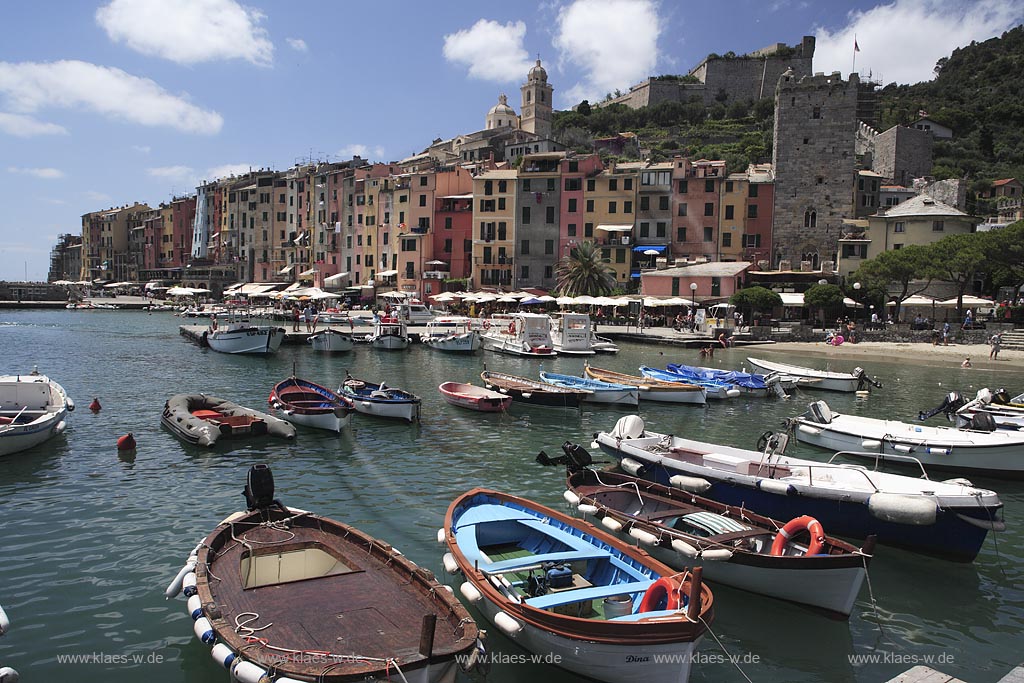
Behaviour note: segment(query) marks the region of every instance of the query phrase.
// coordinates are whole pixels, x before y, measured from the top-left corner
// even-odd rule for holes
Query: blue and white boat
[[[443,561],[447,573],[464,575],[459,591],[502,633],[530,652],[552,656],[548,661],[576,674],[601,681],[644,681],[648,683],[686,683],[697,645],[713,619],[713,596],[700,579],[701,569],[678,572],[640,550],[585,521],[509,494],[476,488],[458,497],[449,507],[437,540],[448,548]]]
[[[620,463],[621,468],[635,476],[692,491],[722,503],[746,507],[774,519],[787,519],[810,514],[834,535],[864,538],[875,533],[878,542],[964,562],[973,562],[989,531],[1001,531],[1006,527],[1002,519],[1003,504],[995,492],[977,487],[962,479],[935,481],[923,476],[907,476],[870,470],[863,466],[841,462],[821,462],[782,455],[788,436],[764,433],[762,450],[748,450],[648,431],[639,416],[622,417],[611,431],[596,434],[595,444]]]
[[[421,400],[418,396],[404,390],[388,386],[384,382],[376,383],[355,378],[348,375],[340,390],[344,395],[352,399],[356,411],[362,413],[375,416],[402,419],[412,422],[419,421]]]
[[[741,392],[732,384],[716,380],[706,380],[694,378],[685,378],[676,373],[647,366],[642,366],[638,369],[644,377],[665,381],[695,384],[704,388],[709,399],[724,399],[739,396]]]
[[[592,392],[583,398],[584,402],[616,405],[635,406],[639,405],[639,389],[635,386],[606,382],[599,380],[548,372],[541,370],[539,374],[543,381],[550,384],[566,388],[587,390]]]
[[[669,363],[666,367],[666,371],[678,374],[685,379],[695,381],[712,381],[725,383],[733,386],[743,393],[754,394],[764,396],[785,396],[785,390],[793,388],[797,385],[797,378],[784,376],[778,373],[762,374],[733,371],[697,366]]]

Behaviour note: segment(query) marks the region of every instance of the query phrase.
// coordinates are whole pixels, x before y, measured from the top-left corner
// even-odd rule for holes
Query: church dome
[[[514,110],[508,105],[506,95],[503,94],[499,96],[499,102],[489,110],[485,118],[485,129],[490,130],[500,128],[518,128],[519,124],[518,117]]]
[[[541,65],[541,61],[538,57],[536,61],[535,66],[531,68],[528,74],[528,80],[531,81],[538,80],[542,82],[547,82],[547,72]]]
[[[508,116],[515,117],[516,115],[515,111],[507,104],[507,96],[503,94],[499,96],[499,102],[488,111],[488,117],[493,116]]]

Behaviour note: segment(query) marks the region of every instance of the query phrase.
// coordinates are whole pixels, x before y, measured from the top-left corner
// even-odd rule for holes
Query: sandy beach
[[[989,360],[990,347],[986,344],[965,344],[933,345],[925,343],[866,342],[853,344],[845,343],[837,347],[821,342],[781,342],[769,345],[747,347],[753,356],[777,351],[806,354],[814,356],[856,361],[862,358],[927,365],[944,368],[960,366],[965,357],[970,357],[972,368],[983,370],[1009,369],[1015,371],[1024,370],[1024,351],[1002,349],[997,360]]]

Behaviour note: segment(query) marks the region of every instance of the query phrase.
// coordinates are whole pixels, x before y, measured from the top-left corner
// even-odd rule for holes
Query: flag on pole
[[[855,52],[859,52],[860,51],[859,46],[857,42],[856,35],[855,37],[854,46],[854,50]]]

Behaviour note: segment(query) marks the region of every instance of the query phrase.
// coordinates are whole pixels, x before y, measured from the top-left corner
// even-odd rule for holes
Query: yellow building
[[[595,241],[601,248],[601,253],[614,273],[616,282],[621,288],[629,285],[633,273],[639,278],[639,270],[642,262],[636,259],[645,258],[653,265],[653,257],[649,255],[633,257],[632,247],[636,244],[635,211],[637,176],[636,169],[628,165],[624,167],[613,164],[599,174],[584,181],[584,222],[583,241]],[[634,226],[632,233],[624,230],[628,226]]]
[[[475,287],[511,287],[515,238],[515,215],[517,188],[517,172],[513,170],[493,170],[476,177],[473,182],[473,248],[471,281]]]
[[[745,233],[745,223],[747,214],[746,203],[749,191],[749,181],[747,173],[735,173],[728,175],[723,185],[721,196],[721,209],[719,215],[718,238],[718,261],[737,261],[742,260],[744,248],[743,237]]]

